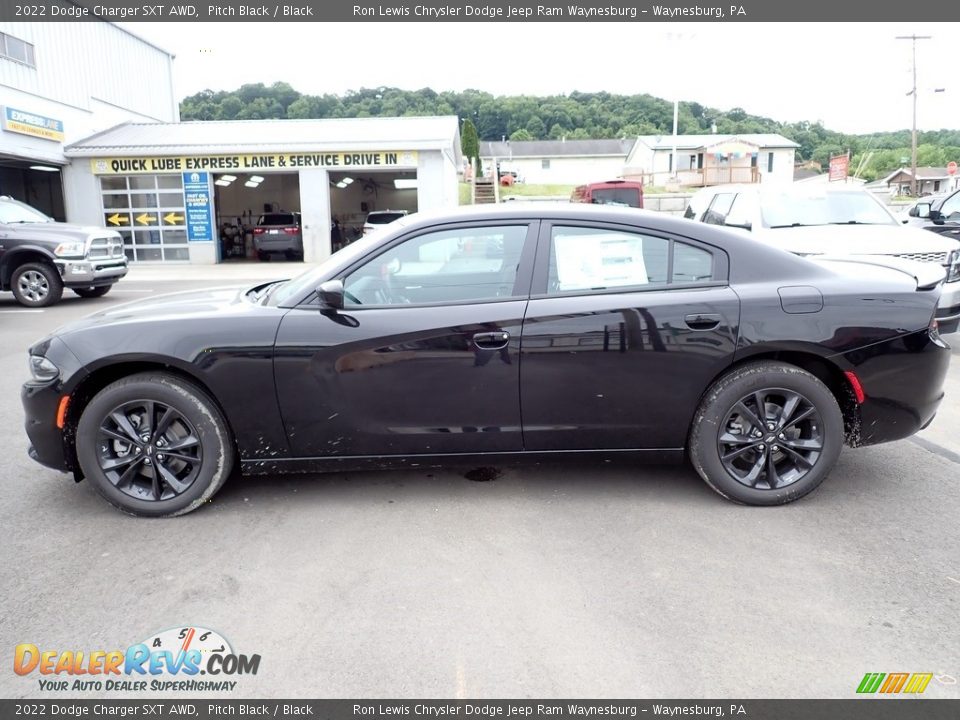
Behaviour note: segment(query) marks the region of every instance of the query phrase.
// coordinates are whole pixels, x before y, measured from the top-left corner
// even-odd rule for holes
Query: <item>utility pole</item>
[[[911,152],[911,196],[917,197],[918,193],[917,174],[917,77],[916,54],[916,40],[929,40],[933,36],[920,36],[913,34],[908,36],[896,36],[895,39],[902,40],[910,40],[912,44],[912,88],[908,95],[912,95],[913,104],[912,121]]]

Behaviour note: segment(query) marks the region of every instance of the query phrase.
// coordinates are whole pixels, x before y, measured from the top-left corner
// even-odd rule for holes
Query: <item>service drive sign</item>
[[[848,175],[849,159],[849,153],[844,155],[834,156],[830,158],[829,165],[829,176],[828,178],[830,182],[837,181],[845,181]]]

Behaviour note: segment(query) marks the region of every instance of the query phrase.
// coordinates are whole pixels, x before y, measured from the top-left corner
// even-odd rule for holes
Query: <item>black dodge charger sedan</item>
[[[808,494],[830,473],[844,443],[857,446],[905,438],[929,424],[940,401],[950,351],[938,334],[934,317],[943,270],[907,261],[865,258],[812,261],[726,230],[631,208],[517,205],[407,216],[335,254],[320,266],[286,282],[188,292],[120,305],[63,328],[30,348],[31,375],[22,392],[32,457],[46,466],[87,478],[112,505],[144,517],[185,514],[209,500],[233,471],[268,474],[451,463],[495,463],[578,454],[630,456],[638,461],[681,461],[685,456],[709,485],[726,498],[754,505],[782,504]]]

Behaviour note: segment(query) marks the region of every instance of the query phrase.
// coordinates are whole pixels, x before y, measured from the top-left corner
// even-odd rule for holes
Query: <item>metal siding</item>
[[[37,68],[31,68],[15,62],[0,59],[0,84],[84,110],[91,110],[90,98],[95,98],[140,115],[163,121],[176,121],[171,83],[169,55],[109,23],[101,22],[65,23],[56,22],[32,23],[0,22],[0,31],[34,44]]]

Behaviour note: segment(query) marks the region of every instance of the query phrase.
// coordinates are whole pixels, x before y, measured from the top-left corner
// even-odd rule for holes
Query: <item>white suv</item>
[[[799,255],[868,255],[893,257],[942,265],[946,273],[937,315],[941,334],[955,332],[960,324],[960,242],[925,230],[905,226],[876,198],[868,192],[847,187],[828,188],[788,185],[727,185],[701,189],[692,197],[684,216],[695,221],[724,226],[751,233],[759,239]]]
[[[363,226],[363,234],[365,235],[382,226],[393,222],[398,219],[407,215],[409,211],[403,210],[381,210],[369,212]]]

